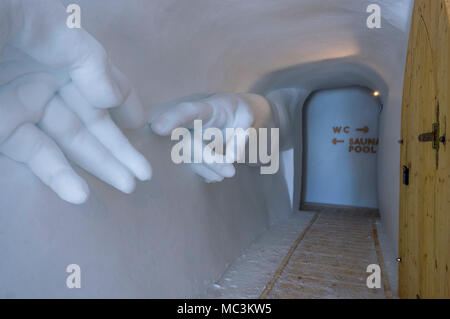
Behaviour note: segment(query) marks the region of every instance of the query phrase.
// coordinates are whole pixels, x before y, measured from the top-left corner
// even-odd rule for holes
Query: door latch
[[[439,138],[439,140],[445,147],[446,143],[446,134],[445,134],[443,135]]]
[[[439,123],[433,123],[432,128],[432,132],[424,133],[419,135],[419,137],[418,137],[420,142],[432,142],[432,148],[436,150],[439,150],[439,143],[441,139],[440,140],[439,133]]]

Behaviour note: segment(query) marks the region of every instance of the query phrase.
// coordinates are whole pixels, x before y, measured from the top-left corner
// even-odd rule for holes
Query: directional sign
[[[362,128],[357,128],[356,131],[367,133],[369,132],[369,130],[368,126],[366,126]]]
[[[342,131],[347,134],[350,133],[350,127],[348,126],[343,126],[345,127],[339,126],[336,126],[332,127],[334,133],[337,134],[342,132],[340,131]]]
[[[371,138],[353,137],[348,138],[348,146],[349,144],[348,152],[353,153],[367,153],[376,154],[379,142],[378,138]],[[333,126],[332,129],[334,134],[336,135],[344,133],[349,134],[351,130],[354,130],[349,126]],[[353,129],[356,131],[366,134],[369,132],[369,128],[366,124],[365,127]],[[332,144],[337,145],[340,143],[345,143],[346,139],[342,139],[332,138]]]
[[[332,140],[332,142],[335,146],[337,143],[344,143],[344,140],[339,140],[335,138]]]

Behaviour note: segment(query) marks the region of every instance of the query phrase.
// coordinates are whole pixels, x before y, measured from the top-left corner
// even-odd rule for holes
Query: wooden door
[[[401,164],[402,174],[400,192],[399,251],[401,260],[399,267],[399,293],[401,298],[450,298],[450,145],[443,141],[446,135],[450,108],[450,67],[450,35],[449,28],[450,0],[416,0],[410,36],[405,76],[402,112],[402,131]],[[409,168],[409,184],[405,185],[404,175],[408,174]],[[432,132],[436,134],[421,135],[422,141],[419,141],[419,135]],[[403,168],[407,169],[403,175]]]

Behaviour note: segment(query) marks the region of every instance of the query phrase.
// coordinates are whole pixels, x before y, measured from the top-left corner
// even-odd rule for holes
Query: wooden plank
[[[399,249],[402,262],[399,267],[399,293],[401,298],[411,298],[450,297],[449,290],[450,277],[448,271],[449,260],[450,228],[449,176],[450,158],[447,148],[441,144],[439,155],[439,168],[436,167],[436,151],[432,149],[431,143],[418,142],[418,135],[425,132],[430,132],[432,123],[437,122],[436,105],[440,105],[439,120],[444,131],[449,107],[449,35],[449,0],[416,0],[414,9],[405,75],[402,112],[402,137],[404,141],[401,152],[401,165],[407,165],[410,169],[410,186],[402,185],[400,190]]]
[[[436,243],[436,271],[439,281],[436,286],[437,295],[450,298],[450,274],[449,270],[450,266],[450,154],[449,145],[441,145],[439,153],[440,158],[436,188],[436,212],[437,210],[435,239]],[[432,16],[437,17],[429,22],[432,29],[432,33],[431,42],[435,63],[437,90],[437,97],[440,107],[440,115],[441,134],[448,134],[447,130],[450,113],[450,24],[450,1],[448,0],[432,7],[433,11]]]

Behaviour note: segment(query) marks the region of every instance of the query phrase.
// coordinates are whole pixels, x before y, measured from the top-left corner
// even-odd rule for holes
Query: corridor
[[[194,298],[259,299],[260,304],[276,304],[278,299],[450,299],[450,145],[448,141],[450,121],[450,0],[245,0],[130,0],[41,0],[0,0],[0,299],[186,299]],[[270,312],[277,317],[275,306]]]
[[[383,256],[391,256],[390,251],[382,251],[379,230],[379,215],[377,210],[360,208],[339,208],[320,206],[304,206],[305,211],[298,212],[292,219],[273,227],[268,233],[272,234],[269,239],[266,234],[254,243],[244,255],[229,268],[224,275],[208,292],[207,297],[218,298],[230,298],[253,297],[273,299],[283,298],[308,299],[331,298],[394,298],[389,279],[396,275],[394,270],[390,272],[386,269]],[[367,277],[371,274],[366,272],[367,266],[373,264],[379,265],[381,269],[381,289],[369,289],[366,284]],[[291,240],[289,246],[285,237],[282,242],[278,237],[282,236],[283,232]],[[292,232],[286,230],[291,227]]]

